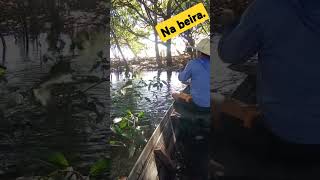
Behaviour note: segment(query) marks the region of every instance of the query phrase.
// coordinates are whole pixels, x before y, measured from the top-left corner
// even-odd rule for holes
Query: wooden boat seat
[[[211,97],[212,111],[211,109],[212,115],[212,120],[215,127],[218,127],[221,122],[221,117],[220,119],[221,113],[222,113],[226,114],[235,118],[241,121],[241,126],[242,126],[246,128],[251,128],[253,125],[255,120],[260,116],[260,112],[255,104],[247,104],[241,101],[237,100],[233,98],[228,98],[218,94],[214,93],[212,93]]]
[[[255,105],[247,104],[235,99],[227,98],[216,93],[211,93],[212,112],[218,111],[232,116],[242,121],[243,121],[243,126],[247,128],[251,128],[254,120],[256,120],[260,113]],[[210,119],[211,114],[205,113],[196,113],[182,110],[185,117],[185,118],[196,119]],[[173,93],[173,98],[188,103],[192,102],[192,95],[188,94],[182,92],[180,93]],[[220,119],[216,116],[213,120],[219,121],[218,120]],[[214,122],[214,124],[218,125],[218,122]]]

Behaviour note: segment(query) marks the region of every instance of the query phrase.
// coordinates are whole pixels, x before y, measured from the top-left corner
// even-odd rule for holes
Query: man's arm
[[[184,82],[190,79],[191,77],[192,72],[191,69],[191,65],[192,61],[190,61],[186,66],[183,71],[180,72],[178,76],[178,79],[183,82]]]
[[[260,15],[259,12],[257,4],[261,1],[255,0],[249,7],[245,12],[242,17],[239,24],[235,26],[235,27],[224,34],[219,43],[218,50],[220,58],[225,62],[230,63],[239,63],[248,60],[252,56],[256,54],[259,49],[261,45],[260,40],[261,42],[260,33],[260,28],[258,24]]]

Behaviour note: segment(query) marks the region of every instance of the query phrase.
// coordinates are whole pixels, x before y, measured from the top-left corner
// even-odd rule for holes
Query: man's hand
[[[182,62],[179,66],[179,72],[183,71],[185,68],[187,64],[187,62]]]
[[[173,93],[172,96],[175,100],[181,100],[185,102],[190,103],[192,100],[192,96],[188,94],[184,93]]]
[[[184,69],[188,63],[189,61],[189,59],[184,59],[181,64],[182,64],[182,69]]]
[[[234,117],[241,120],[243,122],[243,126],[246,128],[250,128],[253,126],[254,122],[261,114],[257,106],[258,105],[254,105],[246,104],[242,102],[235,99],[229,98],[227,98],[219,94],[214,93],[210,95],[212,96],[211,102],[212,104],[213,119],[213,123],[215,127],[215,128],[220,126],[220,121],[219,123],[220,117],[220,113],[224,113]]]

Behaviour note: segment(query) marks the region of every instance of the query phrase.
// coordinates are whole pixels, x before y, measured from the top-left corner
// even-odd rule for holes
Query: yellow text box
[[[156,25],[156,29],[161,40],[165,42],[169,39],[175,37],[181,33],[199,24],[204,22],[209,19],[209,16],[203,4],[201,3],[200,3],[182,12],[171,18]]]

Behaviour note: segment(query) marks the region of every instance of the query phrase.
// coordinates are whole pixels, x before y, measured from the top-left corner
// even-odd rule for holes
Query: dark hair
[[[202,56],[210,59],[210,55],[204,54],[203,52],[199,51],[198,51],[201,57]]]

